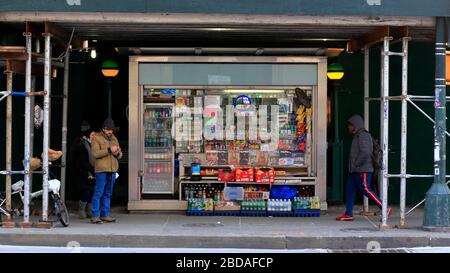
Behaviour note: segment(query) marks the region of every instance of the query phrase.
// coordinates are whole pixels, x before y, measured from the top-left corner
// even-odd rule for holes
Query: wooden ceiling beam
[[[405,37],[409,37],[410,33],[409,31],[409,27],[405,26],[406,27],[396,27],[382,26],[371,32],[363,35],[359,37],[348,42],[347,47],[347,52],[354,52],[362,49],[366,46],[372,47],[384,41],[384,37],[392,37],[394,42],[400,40]]]
[[[51,22],[46,22],[44,23],[45,29],[42,35],[48,34],[52,35],[52,37],[58,44],[64,48],[66,48],[70,40],[71,36],[71,32],[56,24]],[[73,48],[81,48],[83,44],[83,40],[75,35],[72,38],[71,44]]]

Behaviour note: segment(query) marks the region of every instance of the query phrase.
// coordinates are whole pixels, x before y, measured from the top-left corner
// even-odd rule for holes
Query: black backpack
[[[375,171],[381,170],[383,166],[383,161],[382,163],[383,157],[383,151],[380,144],[378,139],[374,139],[370,133],[366,130],[364,128],[364,131],[368,133],[371,137],[373,146],[372,156],[371,154],[372,163],[375,173],[377,172]]]
[[[383,151],[378,140],[372,137],[373,146],[372,159],[374,170],[381,170],[383,166],[382,164],[383,156]]]

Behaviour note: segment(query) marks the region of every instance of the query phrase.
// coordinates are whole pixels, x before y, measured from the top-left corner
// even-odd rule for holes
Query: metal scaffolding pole
[[[12,96],[7,96],[6,115],[6,170],[10,171],[12,168],[12,110]],[[11,176],[7,174],[6,179],[6,208],[9,212],[11,209]],[[8,70],[5,72],[7,80],[6,89],[8,91],[12,91],[13,83],[13,71]]]
[[[49,120],[51,88],[50,84],[51,74],[51,35],[48,33],[43,34],[45,39],[44,62],[44,91],[47,93],[44,97],[44,108],[43,141],[43,153],[42,157],[43,163],[43,179],[42,212],[42,221],[47,223],[48,219],[48,192],[49,170],[49,160],[48,156],[49,144]]]
[[[370,47],[365,45],[364,50],[364,97],[366,98],[370,96],[370,63]],[[368,100],[364,100],[364,119],[365,127],[368,131],[369,129],[369,124],[370,126],[369,117],[370,113],[369,111],[370,107],[369,102]],[[369,201],[368,199],[365,195],[363,198],[363,212],[365,213],[369,212]]]
[[[382,69],[382,79],[381,83],[382,91],[381,116],[381,145],[383,152],[383,162],[382,166],[383,166],[381,178],[382,184],[381,191],[382,189],[382,219],[381,228],[387,227],[387,216],[388,194],[388,163],[389,141],[389,99],[387,98],[389,95],[389,58],[390,54],[389,49],[390,40],[392,40],[392,37],[385,37],[384,39],[382,53],[381,51],[382,63],[381,67]]]
[[[34,124],[33,120],[34,116],[35,96],[31,96],[30,101],[31,106],[30,107],[31,111],[30,112],[30,120],[31,118],[30,127],[30,137],[31,135],[30,144],[30,155],[33,155],[34,153]],[[31,88],[32,92],[35,92],[36,90],[36,76],[33,76],[32,74],[31,81]],[[33,186],[33,175],[31,175],[30,178],[30,188],[32,192]]]
[[[34,133],[35,129],[33,120],[34,118],[35,97],[35,96],[31,96],[31,119],[32,121],[30,125],[31,141],[30,148],[30,152],[32,156],[34,153]],[[35,52],[39,54],[41,53],[40,39],[35,39]],[[32,83],[31,88],[34,93],[36,90],[36,76],[32,75]],[[33,189],[33,174],[30,178],[30,189]]]
[[[401,176],[400,181],[400,227],[405,226],[405,219],[406,197],[406,182],[407,160],[407,115],[408,107],[406,97],[408,93],[408,54],[409,38],[404,37],[402,43],[403,50],[402,61],[402,96],[404,97],[401,102],[401,155],[400,172]]]
[[[31,97],[26,95],[25,100],[25,111],[24,146],[24,172],[25,170],[24,179],[24,223],[25,225],[29,224],[29,217],[30,213],[29,209],[30,197],[30,156],[31,158],[30,150],[31,136],[30,132],[31,122]],[[27,55],[25,79],[25,91],[30,93],[31,89],[31,70],[32,62],[31,64],[32,46],[32,38],[31,33],[25,33],[26,41],[26,49]]]
[[[67,133],[68,101],[69,79],[69,72],[70,48],[67,48],[65,57],[64,62],[64,75],[63,98],[63,104],[62,139],[62,151],[63,155],[62,155],[61,178],[61,198],[64,202],[65,198],[66,178],[66,164],[67,158],[66,160],[67,148]]]

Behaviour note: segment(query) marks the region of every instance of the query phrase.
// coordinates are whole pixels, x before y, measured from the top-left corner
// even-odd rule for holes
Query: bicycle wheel
[[[60,198],[58,195],[53,195],[54,204],[55,208],[55,213],[58,220],[61,224],[65,227],[69,226],[70,220],[68,211],[64,203]]]

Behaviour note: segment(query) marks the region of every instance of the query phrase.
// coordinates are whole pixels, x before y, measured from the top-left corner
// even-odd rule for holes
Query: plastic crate
[[[212,216],[214,215],[214,211],[200,211],[188,210],[187,212],[186,210],[186,215],[189,216]]]
[[[293,216],[296,217],[319,217],[320,215],[320,209],[295,209],[293,212]]]
[[[241,214],[242,213],[238,210],[234,211],[228,211],[216,210],[218,211],[214,211],[214,216],[240,216]]]
[[[267,211],[267,216],[278,217],[291,217],[293,216],[293,212],[291,211]]]
[[[267,217],[267,211],[260,211],[242,210],[241,212],[241,216],[246,217]]]

